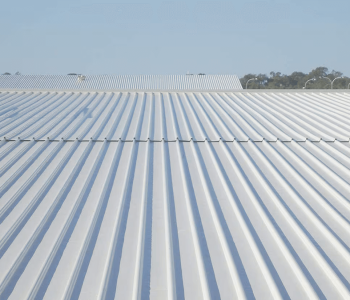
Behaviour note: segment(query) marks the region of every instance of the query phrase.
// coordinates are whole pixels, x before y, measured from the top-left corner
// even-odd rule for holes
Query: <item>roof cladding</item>
[[[88,75],[84,76],[80,75],[0,75],[0,89],[30,89],[79,90],[101,90],[124,89],[129,90],[133,89],[138,90],[160,90],[158,89],[173,90],[185,89],[192,90],[221,90],[242,89],[241,83],[236,75],[206,75],[201,75]]]
[[[20,299],[273,299],[350,299],[350,93],[332,91],[281,91],[171,92],[1,91],[0,97],[0,298]]]
[[[171,93],[167,92],[157,93],[117,92],[47,92],[43,91],[31,92],[1,92],[0,97],[0,136],[9,139],[25,139],[76,140],[101,140],[106,138],[110,140],[159,140],[172,141],[176,139],[202,141],[206,139],[213,141],[221,139],[227,141],[246,141],[250,139],[254,141],[275,141],[279,139],[283,141],[318,141],[322,140],[327,141],[349,141],[350,133],[350,118],[349,93],[273,93],[205,92],[197,93],[185,92]],[[141,119],[142,123],[142,131],[136,132],[135,130]],[[152,125],[153,130],[149,131],[145,129]]]

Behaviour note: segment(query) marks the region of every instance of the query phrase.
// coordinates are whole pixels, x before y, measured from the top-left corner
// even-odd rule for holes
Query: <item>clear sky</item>
[[[87,0],[6,0],[2,0],[0,7],[0,73],[6,72],[28,74],[66,74],[70,72],[88,74],[185,74],[188,70],[192,73],[221,74],[236,74],[240,76],[249,73],[268,73],[272,71],[286,73],[297,71],[307,72],[316,67],[323,66],[340,71],[350,77],[350,0],[237,1],[166,1],[138,0],[134,2],[106,0],[102,2]]]

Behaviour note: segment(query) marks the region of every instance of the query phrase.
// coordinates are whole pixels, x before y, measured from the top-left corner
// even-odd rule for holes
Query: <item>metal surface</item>
[[[157,90],[161,89],[170,90],[179,90],[183,89],[198,90],[231,90],[242,89],[241,83],[236,75],[88,75],[84,76],[78,75],[0,75],[0,89],[31,89],[46,90],[50,89],[61,90],[103,90],[124,89],[129,90],[133,89],[138,90]]]
[[[243,299],[350,299],[350,120],[350,93],[262,92],[249,91],[220,93],[108,93],[0,92],[0,126],[2,138],[0,144],[0,298],[19,299]]]
[[[134,140],[158,140],[173,141],[177,139],[187,141],[191,139],[198,141],[210,140],[241,141],[260,141],[265,140],[298,141],[335,141],[349,141],[350,133],[350,118],[349,93],[304,93],[300,92],[288,93],[242,93],[238,92],[214,93],[180,93],[96,92],[0,92],[0,139],[27,140],[35,139],[42,140],[76,140],[104,140]],[[142,129],[138,134],[128,128],[135,128],[142,117],[146,116],[144,127],[149,126],[149,122],[154,122],[154,130],[150,133]]]

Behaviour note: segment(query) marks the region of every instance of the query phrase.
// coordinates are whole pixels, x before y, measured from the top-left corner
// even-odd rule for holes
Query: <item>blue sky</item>
[[[132,2],[107,0],[103,2],[80,0],[43,1],[43,0],[1,1],[0,36],[0,73],[19,71],[23,74],[66,74],[70,72],[89,74],[184,74],[188,71],[193,73],[226,74],[268,73],[272,71],[286,73],[297,71],[307,72],[318,66],[323,66],[340,71],[350,77],[350,17],[350,0],[258,1],[140,1]]]

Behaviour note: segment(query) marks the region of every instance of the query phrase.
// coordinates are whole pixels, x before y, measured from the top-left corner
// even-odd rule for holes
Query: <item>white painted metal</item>
[[[114,89],[135,90],[226,90],[233,90],[242,89],[241,83],[236,75],[88,75],[84,76],[80,75],[0,75],[0,89],[29,89],[48,90],[52,89],[57,90],[110,90]]]
[[[271,91],[173,92],[97,92],[2,91],[0,98],[0,296],[5,299],[273,299],[350,299],[350,92]]]
[[[206,139],[213,141],[223,140],[228,141],[238,140],[269,141],[289,141],[294,140],[298,142],[307,140],[314,141],[349,141],[350,131],[350,115],[349,93],[304,93],[300,92],[286,93],[195,92],[163,92],[159,93],[127,92],[46,92],[0,92],[0,99],[0,134],[0,138],[25,140],[34,139],[67,140],[87,140],[91,139],[96,140],[120,140],[125,131],[125,140],[161,140],[172,141],[176,139],[202,141]],[[134,129],[143,114],[147,116],[144,125],[138,133]],[[154,129],[150,133],[146,129],[154,120]],[[164,134],[160,129],[164,126]],[[147,118],[151,113],[153,118]]]

